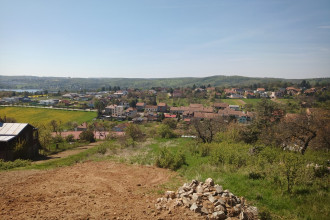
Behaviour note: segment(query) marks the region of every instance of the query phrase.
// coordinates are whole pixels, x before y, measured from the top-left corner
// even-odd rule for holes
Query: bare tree
[[[196,119],[194,119],[191,121],[196,131],[196,133],[199,139],[202,140],[203,143],[208,143],[212,142],[215,135],[217,133],[224,130],[226,128],[227,124],[224,118],[214,118],[212,119],[204,119],[203,121]]]
[[[284,147],[295,147],[303,154],[306,152],[307,148],[311,146],[314,141],[318,140],[317,146],[318,145],[322,144],[328,148],[329,148],[329,133],[325,133],[329,130],[330,117],[329,119],[329,111],[308,111],[304,113],[287,115],[277,127],[278,132],[277,136],[281,139]]]

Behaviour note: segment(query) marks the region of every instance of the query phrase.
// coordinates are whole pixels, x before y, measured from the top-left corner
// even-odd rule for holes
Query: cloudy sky
[[[262,77],[300,78],[323,77],[330,77],[330,0],[180,0],[30,0],[0,0],[0,75],[70,76],[77,77],[181,77],[191,76],[198,77],[216,75],[236,75]]]

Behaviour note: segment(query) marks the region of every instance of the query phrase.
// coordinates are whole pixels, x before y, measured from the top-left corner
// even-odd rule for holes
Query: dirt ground
[[[185,208],[180,208],[170,211],[159,212],[154,208],[155,200],[162,195],[157,194],[157,190],[161,189],[160,185],[166,183],[171,180],[175,173],[167,170],[154,167],[150,167],[134,165],[129,165],[106,161],[101,162],[90,162],[80,163],[73,166],[43,171],[37,170],[18,171],[0,172],[0,219],[197,219],[201,217]]]
[[[45,159],[32,162],[34,164],[39,164],[51,161],[51,160],[55,160],[57,159],[66,157],[77,154],[84,151],[99,145],[104,142],[97,141],[99,142],[97,142],[91,143],[87,145],[78,147],[68,150],[63,151],[56,154],[50,155]]]

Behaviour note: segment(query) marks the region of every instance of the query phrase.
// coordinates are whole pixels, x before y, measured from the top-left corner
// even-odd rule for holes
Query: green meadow
[[[47,109],[37,108],[13,107],[0,107],[0,117],[5,117],[15,118],[18,123],[29,123],[33,125],[41,124],[47,124],[53,120],[61,121],[61,123],[65,124],[68,122],[77,122],[78,124],[82,123],[86,121],[90,121],[97,116],[95,112],[70,111],[64,110]]]

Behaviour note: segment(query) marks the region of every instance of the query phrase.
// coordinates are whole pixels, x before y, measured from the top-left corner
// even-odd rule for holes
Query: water
[[[42,91],[44,90],[36,89],[0,89],[0,91],[7,91],[22,92],[28,92],[33,93]]]

